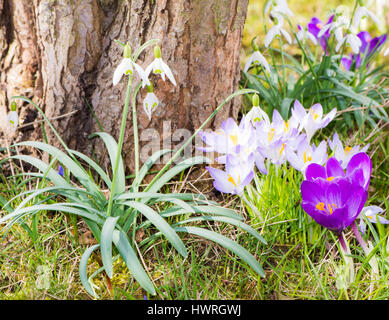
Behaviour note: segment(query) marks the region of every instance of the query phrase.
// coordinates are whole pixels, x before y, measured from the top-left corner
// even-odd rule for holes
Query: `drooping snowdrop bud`
[[[162,60],[161,55],[161,50],[159,46],[155,46],[154,49],[154,54],[155,58],[153,62],[146,68],[145,72],[147,76],[148,77],[151,72],[151,70],[154,74],[158,75],[159,74],[165,82],[165,75],[176,87],[176,82],[172,72],[167,64]]]
[[[143,102],[143,105],[145,113],[148,115],[149,119],[150,121],[151,119],[151,115],[154,110],[158,107],[159,103],[159,101],[157,97],[154,93],[153,90],[153,86],[151,82],[149,87],[148,85],[147,88],[147,94]]]
[[[129,44],[128,43],[124,46],[123,53],[123,58],[122,60],[116,69],[115,69],[113,77],[113,85],[116,85],[121,79],[123,75],[133,75],[135,69],[142,81],[142,88],[146,85],[150,85],[150,80],[149,82],[148,77],[142,67],[137,64],[132,60],[131,55],[131,49]]]
[[[307,39],[311,40],[314,44],[315,45],[317,45],[317,41],[315,35],[312,34],[309,30],[305,30],[301,25],[298,25],[298,30],[299,30],[296,35],[298,41],[303,42]],[[297,44],[297,39],[296,42]]]

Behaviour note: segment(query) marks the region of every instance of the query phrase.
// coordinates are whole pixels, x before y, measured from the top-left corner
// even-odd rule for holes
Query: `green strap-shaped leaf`
[[[162,234],[166,236],[166,237],[176,249],[184,258],[187,257],[187,251],[185,245],[171,226],[155,211],[148,206],[142,203],[133,201],[129,201],[124,203],[126,205],[138,211],[144,215]]]
[[[164,155],[170,152],[172,152],[172,150],[168,149],[164,149],[156,152],[150,157],[149,157],[143,165],[139,172],[138,181],[134,181],[132,185],[133,187],[138,184],[140,184],[143,180],[147,173],[154,164]]]
[[[29,146],[46,152],[52,156],[58,159],[74,176],[88,191],[92,193],[101,200],[105,200],[104,196],[98,187],[93,180],[85,171],[81,166],[74,161],[67,155],[59,149],[48,144],[36,141],[27,141],[25,142],[21,142],[15,145],[20,146]]]
[[[94,161],[82,153],[75,150],[70,150],[70,152],[83,160],[95,170],[100,176],[106,184],[109,189],[111,189],[112,183],[110,179],[103,169]]]
[[[143,268],[134,250],[131,246],[126,235],[122,231],[114,230],[113,235],[113,241],[119,252],[121,256],[125,262],[128,268],[135,278],[143,288],[151,294],[154,295],[156,294],[154,286],[147,274]]]
[[[83,285],[87,292],[95,298],[99,298],[97,294],[95,292],[93,288],[88,280],[87,271],[87,267],[88,261],[91,255],[99,246],[99,244],[97,244],[90,247],[86,250],[85,251],[82,256],[79,265],[79,271],[80,279]]]
[[[216,221],[223,222],[229,224],[234,225],[242,229],[252,235],[260,241],[265,244],[267,244],[266,240],[255,230],[251,227],[245,223],[227,217],[213,216],[203,216],[199,217],[196,217],[187,219],[179,222],[174,225],[174,226],[199,221]]]
[[[208,158],[199,156],[200,157],[193,157],[185,160],[169,170],[158,179],[147,191],[150,192],[157,192],[168,182],[174,177],[181,172],[187,169],[188,168],[198,164],[209,163],[211,162]]]
[[[112,171],[114,170],[116,162],[116,158],[118,150],[118,146],[117,143],[113,137],[107,133],[103,132],[98,132],[91,135],[90,137],[98,136],[102,139],[106,146],[110,159],[111,163]],[[115,194],[121,193],[125,192],[125,173],[124,169],[123,160],[121,156],[120,157],[119,162],[117,170],[117,174],[116,178],[117,180],[115,184],[115,190],[110,190]]]
[[[124,201],[126,200],[133,199],[148,198],[155,199],[158,201],[165,201],[165,198],[174,199],[178,199],[186,201],[195,201],[206,200],[206,197],[202,195],[198,194],[188,193],[172,193],[168,194],[149,192],[126,192],[126,193],[119,195],[114,198],[115,201],[120,201],[120,200]]]
[[[244,248],[235,242],[228,238],[212,231],[196,227],[175,227],[176,232],[184,232],[202,237],[215,242],[226,248],[234,253],[244,261],[251,267],[252,267],[254,271],[262,277],[266,277],[264,271],[256,259]]]
[[[102,229],[101,234],[101,241],[100,241],[102,261],[106,272],[109,278],[113,278],[113,274],[112,251],[112,242],[113,232],[115,228],[115,226],[119,217],[108,217],[105,222]]]

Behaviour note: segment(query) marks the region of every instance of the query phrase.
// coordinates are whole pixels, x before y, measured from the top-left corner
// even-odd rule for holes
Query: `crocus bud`
[[[154,89],[152,82],[149,83],[151,84],[146,86],[147,90],[147,92],[151,93],[155,90]]]
[[[131,48],[129,44],[127,43],[124,47],[123,53],[123,57],[127,59],[130,58],[131,58]]]
[[[252,103],[254,107],[258,107],[259,105],[259,96],[256,94],[255,93],[252,97]]]
[[[17,110],[17,106],[15,101],[13,101],[10,106],[11,111],[16,111]]]
[[[161,57],[161,50],[159,46],[157,44],[154,48],[154,54],[156,59],[162,58]]]

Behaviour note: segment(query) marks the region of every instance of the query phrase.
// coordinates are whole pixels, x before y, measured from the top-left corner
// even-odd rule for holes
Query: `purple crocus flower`
[[[319,41],[324,51],[328,54],[327,45],[328,47],[328,40],[330,36],[330,30],[327,30],[320,38],[318,35],[323,26],[323,24],[322,20],[316,17],[312,17],[310,21],[307,26],[307,31],[314,35],[317,40],[318,41]],[[329,19],[325,25],[327,25],[333,22],[334,16],[333,14]]]
[[[352,224],[358,216],[362,209],[367,199],[367,191],[357,184],[352,183],[348,178],[340,178],[335,182],[319,183],[306,180],[301,184],[302,206],[305,212],[313,218],[319,224],[339,234],[346,228]]]
[[[343,230],[352,224],[359,215],[365,204],[367,197],[367,189],[369,184],[371,172],[371,159],[364,153],[358,153],[350,160],[345,173],[340,164],[335,158],[330,158],[327,162],[326,167],[313,163],[308,166],[306,172],[306,180],[301,184],[302,206],[305,212],[313,218],[316,222],[340,235]]]

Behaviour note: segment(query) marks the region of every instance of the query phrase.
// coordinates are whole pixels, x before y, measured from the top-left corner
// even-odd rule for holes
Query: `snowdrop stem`
[[[134,136],[135,166],[135,184],[134,182],[135,188],[135,192],[137,192],[138,186],[139,180],[138,182],[139,176],[139,147],[138,130],[137,119],[136,100],[137,94],[141,86],[140,82],[135,89],[132,98],[132,108],[133,128]]]
[[[114,192],[117,178],[116,180],[118,169],[119,163],[121,155],[124,138],[125,128],[127,119],[130,100],[132,88],[132,75],[129,75],[126,96],[125,103],[122,115],[122,119],[118,144],[118,148],[117,153],[114,170],[112,181],[112,184],[111,191],[108,204],[107,215],[111,216],[112,207],[113,203],[113,197],[115,196]]]

